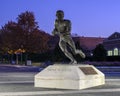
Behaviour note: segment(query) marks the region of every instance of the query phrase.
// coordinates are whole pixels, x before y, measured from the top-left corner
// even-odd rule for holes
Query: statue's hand
[[[59,32],[58,32],[54,30],[52,32],[53,37],[55,35],[59,35]]]

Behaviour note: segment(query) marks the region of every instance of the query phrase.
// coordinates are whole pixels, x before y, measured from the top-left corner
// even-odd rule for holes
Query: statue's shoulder
[[[58,20],[56,19],[54,23],[55,25],[58,24]]]
[[[65,23],[70,24],[72,22],[70,20],[66,19],[64,19],[64,21]]]

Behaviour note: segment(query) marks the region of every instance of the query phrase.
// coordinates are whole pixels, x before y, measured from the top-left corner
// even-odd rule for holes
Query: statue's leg
[[[72,39],[73,38],[69,38],[68,40],[67,38],[67,43],[68,43],[73,54],[76,55],[76,48],[74,43]]]
[[[67,57],[71,60],[71,64],[76,64],[77,62],[74,58],[70,52],[68,52],[66,42],[65,42],[61,40],[59,42],[59,46],[63,52],[66,56]]]
[[[81,50],[77,49],[76,48],[74,43],[72,39],[73,38],[69,38],[68,43],[69,44],[71,49],[73,53],[74,54],[78,54],[83,58],[85,58],[85,55]]]

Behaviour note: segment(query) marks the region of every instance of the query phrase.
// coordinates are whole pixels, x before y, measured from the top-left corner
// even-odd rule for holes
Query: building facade
[[[103,44],[105,48],[107,51],[107,56],[120,56],[120,33],[118,32],[116,32],[114,33],[108,37],[108,38],[103,41]]]

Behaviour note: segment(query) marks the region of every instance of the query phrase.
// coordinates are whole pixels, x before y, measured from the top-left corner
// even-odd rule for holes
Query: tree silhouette
[[[37,23],[35,20],[35,16],[34,16],[33,12],[25,11],[27,12],[24,12],[17,16],[19,17],[17,17],[18,25],[26,32],[32,32],[36,29],[38,28],[38,24]]]
[[[100,45],[97,45],[95,49],[93,50],[93,54],[94,60],[99,61],[104,61],[106,59],[107,53],[103,45],[102,44],[98,44]]]

